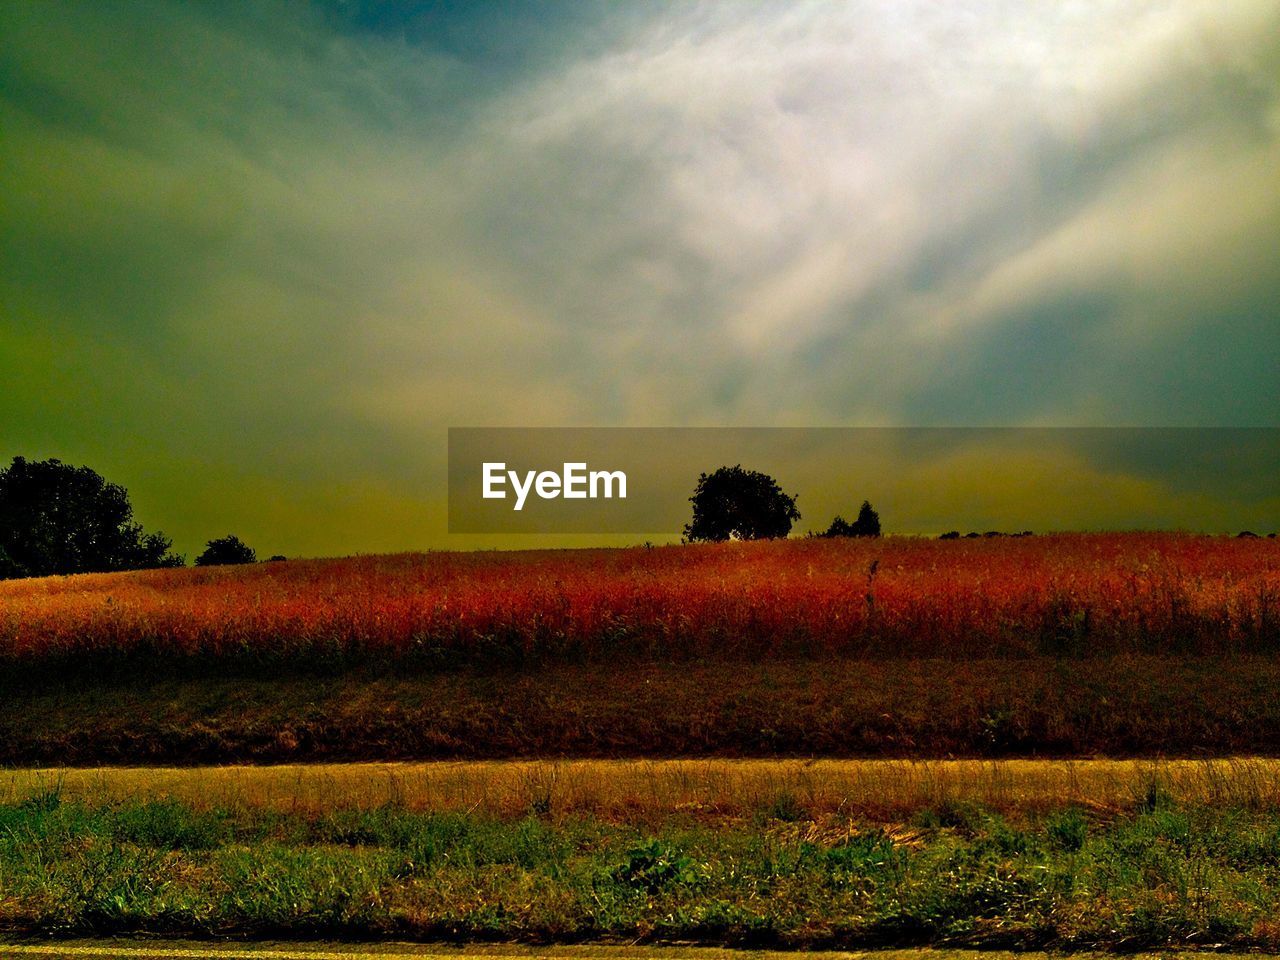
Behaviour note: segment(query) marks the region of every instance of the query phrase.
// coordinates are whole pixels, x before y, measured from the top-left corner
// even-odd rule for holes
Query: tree
[[[841,516],[837,515],[829,526],[826,531],[815,535],[824,538],[847,537],[853,536],[852,530],[853,526]]]
[[[180,566],[185,558],[171,553],[172,541],[159,532],[145,534],[134,518],[126,489],[108,481],[88,467],[76,467],[57,460],[31,461],[16,456],[8,467],[0,471],[0,579]]]
[[[876,537],[881,536],[881,526],[879,516],[868,501],[864,500],[860,508],[858,516],[852,525],[851,530],[851,536]]]
[[[868,501],[864,500],[855,521],[851,523],[838,516],[833,521],[828,529],[818,536],[827,537],[877,537],[881,535],[881,530],[879,517]]]
[[[248,564],[256,562],[256,552],[240,540],[237,536],[228,534],[228,536],[208,541],[205,549],[194,561],[197,566]]]
[[[774,479],[766,474],[743,469],[741,465],[722,467],[710,474],[700,474],[694,493],[689,499],[693,506],[693,518],[684,528],[685,542],[765,539],[786,537],[800,515],[795,505],[796,497],[785,494]]]

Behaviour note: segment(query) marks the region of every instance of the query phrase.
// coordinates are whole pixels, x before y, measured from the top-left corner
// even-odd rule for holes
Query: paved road
[[[690,947],[514,946],[450,946],[395,943],[373,944],[285,943],[200,943],[185,941],[71,941],[55,942],[0,944],[0,959],[44,958],[48,960],[91,958],[102,960],[465,960],[472,957],[487,960],[799,960],[806,957],[821,960],[1060,960],[1059,955],[995,951],[925,950],[885,950],[870,952],[769,952]],[[1212,960],[1259,960],[1259,954],[1212,954]],[[1172,951],[1130,955],[1129,960],[1154,960],[1174,956]],[[1114,957],[1106,954],[1073,954],[1074,959]]]

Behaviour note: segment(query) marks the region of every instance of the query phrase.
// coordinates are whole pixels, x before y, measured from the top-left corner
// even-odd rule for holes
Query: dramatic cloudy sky
[[[1037,425],[1280,426],[1280,5],[1271,0],[708,2],[368,2],[216,4],[13,2],[0,6],[0,453],[86,462],[131,489],[142,521],[172,533],[186,552],[232,529],[266,552],[329,553],[445,545],[445,429],[452,425]]]

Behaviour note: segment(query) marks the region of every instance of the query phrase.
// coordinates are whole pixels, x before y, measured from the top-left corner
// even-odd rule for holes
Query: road
[[[849,952],[785,952],[730,950],[704,947],[601,946],[587,945],[541,947],[477,945],[456,946],[398,943],[360,944],[306,943],[203,943],[187,941],[118,941],[27,942],[7,944],[0,942],[0,958],[44,958],[48,960],[95,958],[102,960],[463,960],[470,957],[486,960],[798,960],[803,957],[824,960],[1060,960],[1060,955],[1032,952],[975,951],[920,949]],[[1212,954],[1212,960],[1259,960],[1259,954]],[[1153,960],[1173,956],[1173,951],[1129,955],[1128,960]],[[1114,954],[1073,954],[1073,960],[1110,957]]]

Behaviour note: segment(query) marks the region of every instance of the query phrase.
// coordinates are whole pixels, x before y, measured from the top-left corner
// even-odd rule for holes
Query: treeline
[[[773,477],[758,471],[746,470],[740,465],[721,467],[709,474],[700,474],[693,494],[689,499],[693,506],[693,518],[684,528],[684,542],[721,542],[731,540],[777,539],[789,536],[793,523],[802,517],[796,505],[797,496],[785,493]],[[881,535],[880,517],[869,502],[864,499],[854,522],[837,515],[825,531],[808,535],[819,537],[877,537]]]
[[[172,540],[159,531],[147,533],[133,518],[133,509],[124,486],[109,482],[89,467],[68,465],[55,458],[36,462],[19,456],[0,472],[0,579],[176,567],[185,566],[185,557],[172,551]],[[233,534],[208,541],[205,549],[194,561],[197,566],[256,562],[256,552]]]

